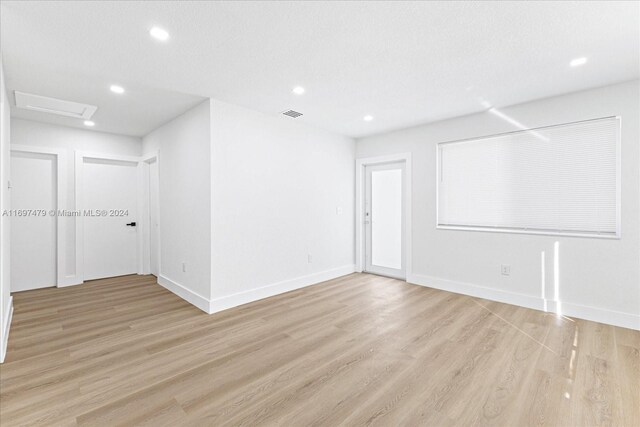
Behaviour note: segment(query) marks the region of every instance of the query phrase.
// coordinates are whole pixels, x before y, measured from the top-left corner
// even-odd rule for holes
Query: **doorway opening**
[[[58,257],[57,244],[57,219],[53,213],[58,209],[57,158],[55,154],[12,150],[11,155],[11,168],[13,172],[11,177],[12,201],[12,212],[16,213],[11,220],[11,291],[22,291],[56,286],[58,282],[57,261]]]
[[[136,274],[154,274],[158,278],[160,273],[159,204],[158,156],[156,152],[142,157],[130,156],[100,155],[76,152],[76,210],[81,213],[77,218],[76,225],[77,268],[80,283],[90,280]]]
[[[146,212],[143,214],[146,219],[143,231],[145,235],[144,238],[145,245],[144,249],[143,270],[143,274],[151,274],[158,278],[160,277],[160,194],[159,162],[157,152],[142,160],[143,168],[143,185],[146,190],[146,194],[142,196],[146,198]]]
[[[410,275],[411,245],[411,176],[410,153],[396,155],[358,159],[356,163],[357,198],[356,215],[356,270],[404,280]]]

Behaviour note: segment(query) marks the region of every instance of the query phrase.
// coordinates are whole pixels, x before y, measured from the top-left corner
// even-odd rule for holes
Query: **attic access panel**
[[[16,107],[28,110],[53,114],[87,120],[91,118],[97,109],[97,107],[92,105],[31,94],[17,91],[14,91]]]

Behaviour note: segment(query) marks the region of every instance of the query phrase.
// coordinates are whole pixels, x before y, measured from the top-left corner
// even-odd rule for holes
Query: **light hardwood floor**
[[[323,426],[344,425],[485,425],[518,426],[613,425],[640,426],[640,332],[576,319],[559,318],[551,314],[422,287],[371,275],[354,274],[208,316],[156,284],[154,276],[129,276],[92,282],[76,287],[30,291],[14,294],[15,311],[6,363],[0,367],[0,420],[3,427],[18,425],[102,425],[200,426],[243,425]]]

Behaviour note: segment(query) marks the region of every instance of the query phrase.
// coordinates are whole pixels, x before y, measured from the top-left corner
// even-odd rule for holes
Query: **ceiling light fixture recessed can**
[[[373,120],[373,116],[369,115],[365,115],[363,118],[363,120],[368,122]]]
[[[123,87],[116,85],[111,85],[110,88],[111,91],[118,94],[123,94],[125,91]]]
[[[587,58],[585,57],[579,57],[581,58],[576,58],[571,61],[570,64],[571,67],[577,67],[586,64],[587,60]]]
[[[159,27],[155,26],[151,28],[149,32],[151,36],[159,40],[164,41],[168,40],[169,36],[169,33],[165,30]]]
[[[305,91],[304,87],[299,86],[295,86],[292,91],[294,94],[301,95],[305,93]]]
[[[84,125],[90,127],[92,127],[96,124],[93,121],[87,120],[85,122],[84,120]]]

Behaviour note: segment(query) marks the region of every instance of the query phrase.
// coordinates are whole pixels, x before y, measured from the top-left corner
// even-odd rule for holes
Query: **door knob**
[[[130,226],[134,227],[136,226],[136,222],[130,222],[132,223],[127,223],[126,226]]]

